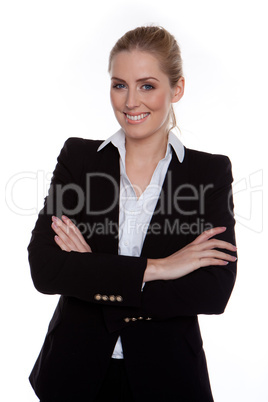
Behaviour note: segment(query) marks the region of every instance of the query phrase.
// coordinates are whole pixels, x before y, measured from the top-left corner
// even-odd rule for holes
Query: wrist
[[[164,279],[163,277],[162,279],[162,259],[147,259],[147,264],[146,268],[144,272],[144,276],[143,280],[144,282],[148,282],[150,281]]]

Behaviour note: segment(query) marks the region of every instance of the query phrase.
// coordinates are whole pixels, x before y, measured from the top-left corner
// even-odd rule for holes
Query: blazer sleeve
[[[141,290],[143,277],[147,262],[147,258],[122,256],[102,253],[90,253],[68,252],[61,250],[54,240],[54,232],[51,227],[52,215],[60,216],[66,211],[73,211],[71,217],[76,219],[77,194],[82,191],[83,163],[85,157],[93,159],[96,152],[96,146],[86,147],[85,140],[77,138],[69,138],[65,143],[58,158],[56,167],[54,171],[48,195],[45,199],[44,207],[40,212],[34,228],[28,248],[28,253],[32,279],[37,290],[46,294],[57,294],[75,297],[90,302],[106,305],[140,307],[141,303]]]
[[[236,273],[237,261],[231,262],[226,266],[209,266],[201,268],[183,277],[176,280],[164,281],[156,281],[147,283],[143,291],[142,304],[145,314],[156,319],[166,319],[173,318],[177,316],[191,316],[199,314],[219,314],[223,313],[233,289],[236,277]],[[211,179],[214,184],[207,194],[205,201],[205,212],[204,217],[205,221],[214,227],[221,226],[226,226],[227,228],[225,232],[215,237],[235,245],[235,222],[233,208],[232,182],[233,180],[231,167],[231,163],[228,157],[221,155],[212,155],[210,162],[207,167],[207,174]],[[232,252],[226,251],[230,254],[237,256],[237,252]]]

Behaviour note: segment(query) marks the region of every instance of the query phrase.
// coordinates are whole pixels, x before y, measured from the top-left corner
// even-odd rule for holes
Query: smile
[[[150,113],[143,113],[139,115],[130,115],[126,113],[124,113],[127,118],[127,120],[129,120],[134,122],[143,120],[147,117],[148,117]]]

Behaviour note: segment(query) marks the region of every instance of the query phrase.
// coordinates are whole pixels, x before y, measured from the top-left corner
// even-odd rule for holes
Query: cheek
[[[110,93],[110,98],[111,104],[114,109],[115,106],[115,97],[112,91]]]
[[[116,96],[116,95],[112,90],[110,94],[111,104],[114,110],[118,107],[118,96]]]
[[[114,93],[116,92],[112,91],[110,93],[111,106],[112,104],[113,109],[116,109],[121,106],[122,101],[121,97],[122,98],[119,93]]]
[[[151,106],[153,109],[158,111],[163,110],[164,113],[170,106],[170,100],[167,96],[166,92],[161,93],[161,92],[151,97]]]

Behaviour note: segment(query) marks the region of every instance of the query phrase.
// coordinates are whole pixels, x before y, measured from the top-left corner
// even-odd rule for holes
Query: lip
[[[125,116],[125,118],[127,122],[128,123],[132,125],[140,124],[141,123],[145,121],[150,115],[150,113],[148,112],[142,113],[143,112],[139,113],[129,113],[123,112]],[[127,116],[127,115],[131,116],[135,117],[133,116],[138,116],[142,114],[146,114],[148,113],[148,115],[143,118],[139,120],[130,120]]]

